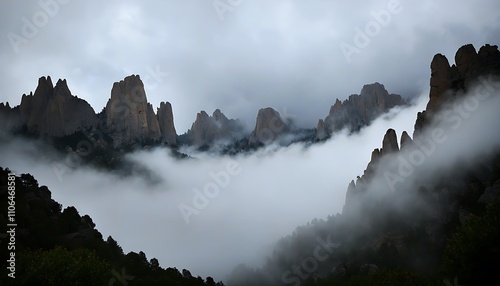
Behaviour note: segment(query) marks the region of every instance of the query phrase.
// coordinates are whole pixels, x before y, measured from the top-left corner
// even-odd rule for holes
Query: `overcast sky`
[[[427,102],[431,59],[435,53],[444,53],[452,63],[456,50],[463,44],[472,43],[477,49],[485,43],[500,44],[500,4],[499,0],[467,1],[401,0],[397,5],[388,1],[357,1],[295,0],[261,0],[97,1],[65,0],[63,5],[50,0],[34,1],[0,0],[0,74],[0,101],[18,105],[22,94],[35,90],[39,76],[50,75],[53,79],[66,78],[72,93],[88,101],[98,113],[108,101],[113,83],[131,74],[140,74],[145,84],[148,98],[155,108],[163,101],[172,102],[177,133],[181,134],[189,128],[200,110],[210,113],[218,107],[230,118],[239,118],[252,127],[259,108],[270,106],[293,117],[303,126],[314,127],[319,118],[324,118],[336,98],[345,99],[351,94],[359,92],[365,83],[381,82],[391,92],[405,96],[422,95],[418,105],[385,119],[380,119],[354,137],[340,136],[304,151],[297,145],[263,156],[240,157],[238,162],[243,170],[200,215],[193,216],[191,224],[186,224],[178,208],[179,204],[192,202],[194,188],[202,188],[211,181],[208,173],[222,171],[228,158],[216,158],[179,163],[157,150],[135,154],[134,159],[157,171],[164,181],[155,187],[146,186],[140,179],[132,177],[121,180],[85,167],[66,173],[64,180],[58,181],[55,170],[47,167],[47,163],[65,161],[51,158],[37,162],[33,153],[43,156],[42,152],[23,143],[11,142],[0,149],[1,164],[20,173],[29,172],[52,190],[54,198],[66,206],[75,205],[82,215],[88,213],[105,236],[113,235],[126,251],[143,249],[150,257],[157,256],[163,266],[187,267],[196,274],[222,277],[235,264],[260,257],[264,247],[314,217],[322,218],[341,211],[348,182],[363,173],[373,148],[380,147],[386,128],[396,128],[399,137],[404,129],[411,134],[417,111],[422,110]],[[340,48],[350,46],[354,53],[347,56]],[[235,5],[224,13],[222,4],[231,2]],[[144,189],[150,189],[152,196],[144,196]],[[370,34],[363,40],[359,30]],[[217,258],[209,265],[207,258]]]
[[[382,82],[390,92],[409,97],[428,86],[430,61],[435,53],[443,53],[453,62],[454,53],[462,44],[473,43],[477,48],[486,43],[499,44],[500,2],[496,0],[472,1],[396,0],[368,1],[343,1],[261,0],[103,1],[55,0],[26,1],[0,0],[0,60],[3,66],[0,78],[0,102],[8,101],[13,105],[18,105],[22,94],[35,90],[38,78],[50,74],[54,82],[59,78],[66,78],[71,92],[88,101],[97,113],[101,111],[110,96],[112,84],[131,74],[139,74],[145,82],[148,99],[156,109],[162,100],[173,103],[174,118],[178,133],[184,133],[191,125],[200,109],[211,113],[218,107],[230,118],[240,118],[253,127],[258,109],[269,106],[294,116],[301,126],[314,127],[319,118],[324,118],[336,98],[345,99],[351,94],[360,92],[363,84]],[[342,42],[355,48],[354,38],[357,34],[356,28],[369,34],[367,41],[347,59],[341,48]],[[380,16],[378,22],[373,13],[383,11],[391,18]]]

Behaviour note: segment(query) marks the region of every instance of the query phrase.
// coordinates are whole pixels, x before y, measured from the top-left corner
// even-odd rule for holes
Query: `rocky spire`
[[[112,87],[111,96],[105,108],[106,116],[106,125],[115,146],[119,146],[125,144],[130,144],[136,141],[151,140],[159,140],[161,136],[160,128],[158,122],[151,105],[148,103],[143,83],[138,75],[132,75],[119,82],[115,82]]]
[[[431,63],[430,95],[430,99],[427,105],[427,110],[436,110],[446,98],[445,93],[452,87],[453,71],[447,59],[444,55],[440,54],[436,54],[433,59]]]
[[[256,125],[249,138],[249,143],[252,144],[265,143],[263,144],[269,143],[275,140],[279,137],[286,131],[287,125],[280,115],[279,112],[270,107],[259,109],[256,121]]]
[[[381,154],[384,155],[395,152],[399,151],[399,150],[396,133],[394,129],[388,129],[383,139],[382,146]]]
[[[401,150],[410,146],[413,142],[411,138],[406,131],[403,131],[402,135],[401,136]]]
[[[354,94],[342,103],[338,98],[330,109],[329,113],[322,124],[317,126],[321,128],[321,130],[317,128],[317,139],[321,140],[330,135],[334,132],[339,131],[344,128],[348,128],[351,132],[358,130],[362,127],[368,125],[376,118],[396,106],[407,104],[399,95],[393,94],[389,94],[382,84],[376,82],[372,84],[364,85],[359,95]]]
[[[328,137],[328,133],[327,132],[325,123],[323,119],[320,119],[318,122],[316,129],[316,138],[319,140],[323,140],[327,138]]]
[[[434,113],[439,110],[440,106],[451,98],[463,94],[471,88],[471,84],[478,80],[479,76],[484,76],[492,74],[499,74],[500,66],[500,52],[497,45],[485,45],[481,47],[477,53],[473,45],[468,44],[459,48],[455,55],[455,65],[450,66],[447,58],[441,54],[436,54],[431,63],[431,71],[429,101],[425,111],[419,113],[415,125],[413,137],[418,136],[432,118]]]
[[[191,128],[187,133],[188,140],[190,144],[200,146],[207,144],[210,144],[217,141],[235,139],[242,130],[242,124],[236,119],[229,119],[217,108],[210,117],[205,111],[198,112],[196,119]]]
[[[30,133],[53,136],[62,136],[71,134],[97,124],[97,120],[95,112],[87,102],[72,95],[68,87],[66,80],[59,79],[54,88],[50,76],[39,78],[37,87],[34,94],[27,95],[23,95],[19,109],[21,125],[25,125]]]
[[[168,102],[160,102],[160,106],[157,110],[157,117],[161,134],[162,141],[170,145],[176,145],[176,140],[177,136],[175,128],[174,123],[172,108],[171,104]]]

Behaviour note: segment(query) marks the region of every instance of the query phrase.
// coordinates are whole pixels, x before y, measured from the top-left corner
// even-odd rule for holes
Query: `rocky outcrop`
[[[363,86],[360,95],[353,94],[342,103],[338,98],[335,103],[330,109],[328,116],[322,122],[318,122],[317,133],[316,139],[320,140],[324,139],[333,133],[346,128],[350,131],[356,131],[363,127],[368,125],[381,114],[385,113],[395,106],[405,105],[406,103],[398,94],[389,94],[383,85],[379,83],[374,83]]]
[[[453,84],[453,78],[456,73],[456,68],[451,68],[447,59],[444,55],[440,54],[436,54],[433,59],[431,63],[430,95],[430,99],[427,105],[427,110],[433,110],[437,109],[440,104],[445,100],[445,92],[449,91]]]
[[[157,118],[159,125],[161,136],[161,141],[169,145],[176,145],[176,141],[177,135],[175,128],[174,123],[172,108],[171,104],[168,102],[160,102],[160,106],[157,110]]]
[[[143,83],[138,75],[132,75],[119,82],[114,83],[111,92],[111,97],[108,101],[106,106],[101,113],[96,114],[90,105],[84,100],[72,95],[65,80],[58,80],[54,88],[50,76],[40,78],[35,92],[28,95],[24,94],[21,99],[21,104],[13,108],[8,104],[0,104],[1,127],[5,130],[23,130],[31,134],[36,134],[44,136],[60,137],[72,134],[79,131],[86,132],[90,129],[98,128],[100,133],[107,135],[112,139],[114,147],[119,147],[137,142],[143,142],[160,141],[169,145],[176,145],[177,137],[174,124],[171,104],[162,102],[157,110],[157,114],[153,111],[153,107],[147,100]]]
[[[495,75],[500,75],[500,52],[496,45],[483,45],[477,53],[473,45],[467,44],[458,49],[455,55],[455,64],[450,66],[447,58],[441,54],[436,54],[431,63],[431,72],[429,101],[425,111],[418,114],[414,132],[414,137],[418,136],[420,132],[428,123],[434,114],[439,110],[443,103],[448,101],[469,91],[480,76]]]
[[[0,128],[4,130],[6,130],[19,129],[22,125],[20,118],[19,107],[11,108],[8,102],[4,103],[0,103]]]
[[[405,130],[401,136],[400,149],[398,144],[396,131],[393,129],[388,129],[385,134],[382,141],[382,148],[378,149],[379,148],[374,149],[371,155],[371,159],[366,168],[362,176],[358,176],[356,182],[352,181],[349,185],[347,191],[345,204],[343,210],[343,214],[347,214],[352,210],[356,208],[356,205],[360,203],[356,197],[365,191],[365,183],[370,181],[376,175],[376,171],[379,166],[379,162],[386,156],[389,154],[396,154],[414,142]]]
[[[404,150],[402,149],[407,148],[412,145],[413,141],[406,131],[403,131],[400,142],[401,142],[401,150]]]
[[[472,45],[464,45],[457,52],[455,56],[456,65],[450,65],[446,57],[440,54],[435,55],[432,60],[431,67],[431,72],[429,100],[425,111],[418,112],[413,135],[413,140],[406,131],[402,133],[401,138],[400,149],[399,150],[396,133],[393,129],[389,129],[385,135],[382,144],[382,149],[375,149],[372,154],[372,158],[362,176],[349,184],[344,209],[349,211],[351,205],[357,203],[355,197],[364,191],[363,182],[367,182],[372,179],[378,164],[383,157],[391,153],[396,153],[402,150],[406,150],[410,146],[421,140],[420,136],[433,119],[433,115],[446,103],[464,94],[473,87],[473,83],[481,76],[488,76],[492,73],[495,77],[500,75],[500,53],[497,46],[485,45],[477,53]],[[482,201],[488,201],[489,197],[494,197],[497,192],[497,187],[492,187],[485,192]]]
[[[285,133],[288,127],[286,122],[280,116],[279,112],[270,107],[260,109],[258,113],[255,127],[251,134],[249,138],[249,144],[266,144],[274,141],[280,137],[284,133]]]
[[[399,150],[396,133],[394,129],[388,129],[383,139],[382,146],[381,154],[384,155],[392,153],[399,151]]]
[[[229,119],[217,108],[210,117],[204,110],[198,113],[195,121],[192,125],[191,129],[188,130],[187,135],[189,144],[199,146],[210,144],[219,141],[232,140],[238,138],[241,133],[243,128],[242,125],[238,119]]]
[[[71,134],[93,126],[97,123],[97,117],[92,107],[84,100],[72,95],[67,85],[66,80],[58,80],[54,88],[50,76],[40,78],[34,94],[24,95],[22,97],[20,106],[13,109],[14,114],[11,114],[11,118],[16,118],[16,127],[24,126],[29,133],[57,137]]]
[[[143,83],[138,75],[132,75],[119,82],[115,82],[112,87],[111,96],[105,108],[106,122],[107,129],[115,147],[130,144],[139,141],[151,140],[155,141],[161,138],[160,126],[153,110],[152,105],[148,103]]]
[[[316,129],[316,138],[319,140],[323,140],[327,138],[328,136],[328,134],[325,123],[323,119],[320,119],[318,122]]]

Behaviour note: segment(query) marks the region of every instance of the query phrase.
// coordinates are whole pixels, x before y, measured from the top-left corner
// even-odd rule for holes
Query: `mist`
[[[433,116],[423,132],[416,135],[412,143],[398,152],[387,154],[376,164],[375,174],[365,181],[361,182],[363,192],[357,192],[362,197],[352,205],[349,213],[356,215],[350,219],[359,220],[356,216],[362,214],[362,210],[357,208],[363,206],[363,201],[372,204],[376,199],[387,195],[391,197],[391,206],[407,216],[411,225],[413,216],[415,221],[422,216],[434,215],[441,210],[434,209],[422,196],[419,187],[427,188],[435,196],[439,197],[441,193],[450,191],[439,186],[440,180],[451,181],[457,178],[473,175],[480,180],[487,175],[485,170],[480,168],[480,163],[490,161],[500,150],[500,134],[498,130],[500,98],[498,79],[494,80],[491,76],[482,78],[470,88],[469,92],[445,103],[440,111]],[[428,206],[425,214],[417,214],[410,211],[417,205]],[[395,128],[398,138],[404,129]],[[401,196],[390,196],[394,191],[404,195]],[[457,187],[455,192],[460,192],[461,187]]]
[[[393,109],[357,133],[349,135],[347,131],[338,133],[325,142],[306,147],[302,144],[293,144],[288,147],[279,148],[271,145],[251,153],[234,156],[221,156],[208,153],[192,153],[193,159],[180,160],[170,156],[167,150],[159,148],[131,153],[126,159],[149,170],[157,180],[152,182],[141,176],[122,176],[83,165],[60,172],[57,166],[68,165],[67,157],[57,155],[39,144],[18,139],[9,139],[0,145],[0,165],[9,168],[17,173],[30,173],[38,180],[40,185],[47,185],[51,191],[53,199],[66,206],[75,206],[81,215],[89,214],[105,239],[109,234],[121,245],[125,253],[132,251],[144,251],[149,258],[157,257],[162,267],[188,268],[194,275],[211,276],[218,280],[224,280],[233,268],[241,263],[256,267],[262,266],[273,245],[278,239],[291,233],[295,228],[316,218],[320,219],[341,212],[344,204],[347,184],[365,169],[373,149],[380,146],[385,131],[389,128],[400,130],[413,130],[417,112],[425,108],[428,91],[424,91],[412,106]]]

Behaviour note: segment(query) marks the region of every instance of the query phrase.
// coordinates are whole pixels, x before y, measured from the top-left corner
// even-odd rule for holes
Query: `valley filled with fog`
[[[298,143],[285,147],[270,145],[251,153],[232,156],[225,156],[188,149],[183,150],[194,158],[181,160],[171,157],[166,149],[160,147],[127,155],[131,164],[141,165],[149,172],[148,176],[121,176],[110,172],[100,171],[83,164],[75,166],[72,158],[52,152],[48,146],[39,145],[17,138],[8,140],[1,144],[0,155],[3,164],[17,173],[30,173],[36,177],[41,185],[47,185],[52,192],[53,198],[65,206],[76,206],[81,215],[89,214],[104,237],[110,235],[119,242],[125,252],[142,250],[157,257],[163,267],[173,266],[190,269],[194,273],[204,276],[212,275],[216,279],[224,279],[235,266],[242,263],[255,267],[261,267],[278,239],[291,233],[297,226],[306,224],[315,218],[322,219],[342,212],[348,183],[364,170],[374,148],[379,148],[386,129],[393,128],[400,134],[404,131],[412,132],[417,112],[423,110],[427,101],[427,91],[422,91],[421,96],[415,99],[412,107],[396,107],[356,134],[340,132],[324,142],[308,146]]]

